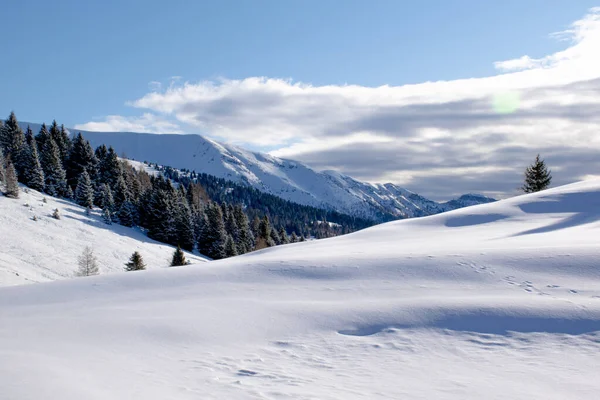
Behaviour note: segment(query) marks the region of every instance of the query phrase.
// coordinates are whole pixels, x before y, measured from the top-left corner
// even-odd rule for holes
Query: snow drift
[[[359,398],[514,399],[595,399],[600,388],[598,357],[600,349],[600,249],[596,242],[600,228],[600,181],[588,181],[485,205],[475,206],[428,217],[392,222],[341,237],[282,246],[224,260],[173,269],[138,272],[0,289],[0,387],[7,398],[116,399],[190,399],[194,398],[319,399]]]

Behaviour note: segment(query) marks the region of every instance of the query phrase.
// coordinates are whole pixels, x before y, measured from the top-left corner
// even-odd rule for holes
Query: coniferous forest
[[[166,166],[151,165],[161,173],[153,175],[133,167],[118,157],[113,148],[102,145],[94,149],[80,133],[71,138],[66,129],[55,121],[50,126],[42,125],[38,133],[28,128],[23,132],[13,112],[5,121],[0,121],[0,178],[6,182],[7,196],[18,197],[17,181],[33,189],[70,200],[88,209],[100,207],[105,224],[115,223],[129,227],[137,226],[145,230],[150,238],[191,251],[195,249],[213,259],[225,258],[272,246],[304,240],[309,237],[319,239],[348,233],[370,226],[374,222],[326,210],[297,204],[243,185],[194,171],[179,170]]]

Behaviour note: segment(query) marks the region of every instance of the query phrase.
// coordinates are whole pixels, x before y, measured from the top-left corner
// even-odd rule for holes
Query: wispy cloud
[[[136,132],[159,133],[183,133],[179,126],[180,125],[150,113],[145,113],[141,116],[137,117],[127,117],[116,115],[107,116],[103,121],[94,121],[82,124],[75,125],[74,129],[93,131],[100,131],[111,132],[115,131],[124,132]]]
[[[430,82],[415,85],[368,87],[353,85],[316,86],[291,80],[261,77],[176,84],[171,81],[165,90],[151,92],[128,104],[146,111],[147,122],[124,119],[128,123],[144,125],[144,131],[159,132],[150,115],[166,124],[182,125],[185,131],[202,133],[221,140],[261,148],[276,148],[272,154],[304,161],[318,168],[335,169],[369,181],[393,181],[425,194],[443,198],[464,192],[477,191],[495,195],[510,194],[519,182],[523,168],[537,152],[542,152],[554,168],[556,183],[568,182],[598,171],[596,164],[580,162],[591,151],[600,151],[599,123],[600,116],[600,8],[595,8],[565,31],[554,35],[567,40],[565,50],[536,59],[526,55],[494,64],[503,74],[485,78]],[[123,121],[112,115],[106,122],[113,129]],[[92,122],[92,128],[105,128],[102,123]]]

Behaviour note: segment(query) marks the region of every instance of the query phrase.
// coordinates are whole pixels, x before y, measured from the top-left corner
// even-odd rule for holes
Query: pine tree
[[[285,232],[285,228],[281,227],[279,231],[280,243],[281,244],[287,244],[289,243],[289,239],[286,230]]]
[[[533,164],[528,167],[525,172],[525,181],[522,190],[526,193],[532,193],[547,189],[550,184],[552,178],[551,173],[547,168],[545,162],[541,159],[539,154],[538,154]]]
[[[175,219],[177,234],[177,240],[181,247],[188,251],[193,251],[195,241],[194,238],[194,229],[191,211],[184,193],[179,193],[179,196],[177,204]]]
[[[73,189],[77,186],[78,178],[83,171],[87,172],[91,180],[94,181],[97,179],[97,160],[93,150],[89,142],[84,139],[80,132],[72,142],[71,150],[65,168],[67,176],[67,182]]]
[[[210,203],[205,210],[207,218],[206,223],[203,228],[200,239],[198,243],[198,248],[201,253],[213,259],[220,259],[225,257],[225,244],[227,239],[227,235],[225,230],[221,207],[215,203]]]
[[[272,228],[270,234],[270,236],[275,246],[276,245],[280,245],[281,243],[281,239],[276,229]]]
[[[261,221],[259,226],[258,233],[258,237],[256,243],[256,248],[257,250],[269,247],[275,246],[275,243],[272,238],[271,234],[271,230],[272,230],[268,216],[265,215]]]
[[[71,141],[63,126],[59,127],[55,119],[51,125],[49,131],[51,137],[56,144],[59,151],[60,161],[61,159],[61,165],[64,167],[68,158],[71,146]]]
[[[79,268],[76,274],[81,277],[86,276],[99,275],[99,270],[98,261],[91,247],[85,247],[82,253],[78,258],[78,262]]]
[[[113,217],[112,218],[111,212],[109,208],[105,207],[106,208],[103,208],[102,214],[103,220],[106,224],[111,225]]]
[[[298,237],[295,232],[292,232],[292,234],[290,238],[290,242],[293,243],[295,243],[299,241]]]
[[[39,191],[43,191],[45,186],[45,177],[39,158],[37,143],[30,128],[28,126],[25,136],[25,141],[22,152],[21,159],[23,167],[21,180],[24,184],[33,189]]]
[[[119,209],[117,216],[120,224],[127,227],[131,227],[135,225],[136,218],[135,217],[136,210],[134,206],[129,200],[124,201]]]
[[[106,183],[110,186],[113,191],[116,191],[116,186],[118,179],[123,177],[122,166],[114,149],[111,146],[106,153],[106,155],[99,155],[103,158],[99,162],[99,181],[102,183]],[[99,153],[103,152],[102,148]]]
[[[6,188],[5,192],[5,196],[16,199],[19,198],[19,187],[18,183],[17,174],[14,165],[10,159],[8,159],[6,168],[5,177],[5,184]]]
[[[119,176],[116,181],[114,188],[113,195],[115,205],[119,210],[123,203],[129,200],[130,196],[129,190],[123,177],[124,176]]]
[[[187,264],[187,262],[185,258],[185,255],[180,246],[177,246],[177,248],[174,253],[172,258],[171,265],[173,267],[178,266],[182,266]]]
[[[0,188],[4,185],[6,184],[6,176],[5,163],[5,159],[2,151],[0,151]],[[0,121],[1,123],[1,119]]]
[[[0,151],[3,151],[6,159],[10,158],[18,173],[21,167],[20,163],[20,159],[23,143],[24,145],[24,134],[18,123],[17,119],[14,112],[11,112],[9,116],[0,128]]]
[[[89,209],[93,208],[94,191],[92,185],[91,180],[86,170],[83,170],[79,177],[76,189],[74,196],[77,203],[78,204]]]
[[[142,258],[142,257],[138,251],[135,251],[130,258],[128,263],[125,264],[126,268],[124,269],[127,271],[134,271],[145,270],[146,266]]]
[[[237,256],[238,254],[235,242],[232,236],[227,234],[227,238],[225,244],[225,257],[230,257]]]
[[[253,250],[255,245],[254,242],[254,236],[251,231],[249,221],[240,204],[239,206],[234,207],[234,215],[239,231],[239,237],[236,243],[237,249],[238,254],[244,254]]]
[[[41,149],[40,160],[45,176],[45,189],[47,193],[53,196],[65,196],[67,193],[66,175],[61,161],[59,149],[54,141],[51,137],[46,137],[42,140],[45,146]]]

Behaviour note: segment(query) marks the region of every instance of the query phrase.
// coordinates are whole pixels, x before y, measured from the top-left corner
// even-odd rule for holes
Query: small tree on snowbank
[[[128,263],[124,264],[126,265],[125,271],[130,271],[145,270],[146,265],[143,261],[142,257],[139,252],[135,251],[130,258]]]
[[[187,262],[185,258],[185,256],[180,246],[178,246],[173,255],[172,262],[171,260],[171,265],[172,267],[177,266],[182,266],[187,264]]]
[[[525,180],[524,184],[521,189],[526,193],[531,193],[536,192],[547,189],[550,184],[552,178],[551,175],[551,171],[547,169],[545,162],[541,159],[539,154],[538,154],[533,164],[528,167],[525,172]]]
[[[85,247],[83,252],[78,258],[78,262],[79,268],[77,272],[77,276],[90,276],[99,274],[99,268],[97,259],[95,256],[91,247]]]

